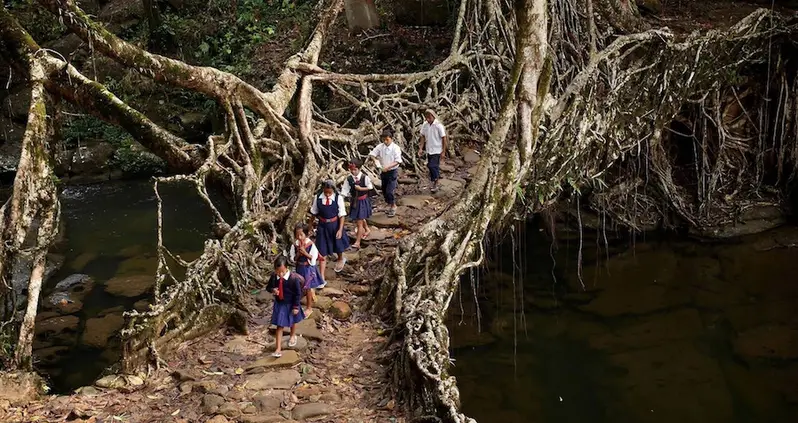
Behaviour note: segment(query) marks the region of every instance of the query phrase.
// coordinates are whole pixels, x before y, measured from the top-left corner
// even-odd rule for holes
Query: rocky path
[[[107,376],[69,396],[51,396],[24,406],[0,403],[0,422],[56,421],[95,422],[230,422],[253,423],[282,422],[405,422],[405,417],[390,395],[384,364],[388,356],[382,322],[367,311],[366,305],[373,285],[382,279],[385,264],[399,240],[443,210],[449,200],[459,195],[472,171],[468,158],[444,165],[444,181],[439,192],[429,195],[425,182],[411,175],[403,177],[398,191],[400,200],[397,217],[391,218],[378,211],[371,220],[372,233],[361,250],[347,252],[348,263],[344,271],[337,275],[330,270],[327,276],[328,286],[318,292],[315,313],[298,325],[299,344],[292,348],[287,346],[288,337],[284,336],[283,356],[276,359],[270,356],[274,348],[273,328],[269,327],[272,295],[261,291],[253,291],[248,305],[252,315],[248,318],[246,335],[227,327],[185,344],[167,358],[168,367],[144,376]]]

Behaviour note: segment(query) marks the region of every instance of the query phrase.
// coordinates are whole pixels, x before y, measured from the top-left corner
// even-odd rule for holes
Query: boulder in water
[[[107,346],[109,340],[113,334],[123,326],[124,322],[122,315],[118,314],[110,314],[103,317],[93,318],[86,321],[86,326],[82,336],[82,343],[90,347],[103,348]]]
[[[136,275],[134,276],[122,276],[113,278],[107,281],[106,284],[105,291],[112,295],[127,297],[137,297],[142,295],[149,291],[153,286],[155,281],[155,277],[151,275]]]

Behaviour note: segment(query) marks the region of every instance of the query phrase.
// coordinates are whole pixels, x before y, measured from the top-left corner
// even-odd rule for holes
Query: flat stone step
[[[246,388],[250,390],[259,391],[270,389],[290,389],[301,380],[301,376],[298,371],[291,369],[286,369],[284,370],[279,370],[266,373],[262,373],[249,376],[246,381]]]
[[[260,373],[272,369],[287,368],[299,363],[301,359],[298,353],[294,350],[282,351],[282,356],[278,358],[270,356],[266,356],[247,366],[244,370],[248,373]]]
[[[372,217],[367,220],[369,225],[372,225],[379,228],[403,228],[404,226],[399,219],[398,215],[393,217],[388,217],[385,212],[373,213]]]

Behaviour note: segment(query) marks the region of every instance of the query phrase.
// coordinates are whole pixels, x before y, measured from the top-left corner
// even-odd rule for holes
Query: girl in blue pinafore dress
[[[315,295],[314,289],[324,287],[324,282],[319,275],[316,267],[319,254],[317,249],[313,242],[307,237],[308,231],[308,226],[303,223],[298,223],[295,228],[295,241],[290,250],[290,259],[296,263],[296,272],[304,278],[305,282],[303,289],[306,296],[306,302],[305,317],[309,317],[313,311],[313,304]]]
[[[276,325],[276,348],[272,356],[281,358],[283,328],[290,327],[290,336],[288,344],[292,348],[297,342],[294,325],[304,319],[304,313],[300,305],[302,294],[302,288],[305,283],[303,278],[299,274],[291,272],[287,267],[288,259],[283,256],[279,256],[274,263],[275,272],[268,281],[267,290],[273,293],[275,298],[272,315],[271,324]]]
[[[346,212],[343,197],[336,192],[334,184],[330,179],[322,184],[322,192],[315,200],[311,208],[311,213],[314,219],[318,219],[315,242],[320,255],[320,274],[324,278],[326,267],[326,257],[338,254],[334,270],[337,273],[343,270],[346,260],[343,253],[349,248],[349,239],[344,227]]]
[[[356,159],[349,162],[349,169],[351,174],[346,180],[343,186],[341,194],[345,196],[351,197],[349,218],[356,222],[356,239],[352,247],[358,249],[361,247],[361,239],[366,239],[370,233],[370,230],[366,219],[372,216],[372,205],[369,193],[373,188],[373,184],[368,176],[360,170],[362,165],[361,161]]]

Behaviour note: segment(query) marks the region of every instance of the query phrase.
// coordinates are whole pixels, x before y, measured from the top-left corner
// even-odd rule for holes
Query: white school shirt
[[[371,151],[370,155],[378,158],[382,166],[383,170],[389,165],[394,162],[401,164],[402,160],[401,148],[394,142],[387,146],[382,142]]]
[[[311,247],[309,253],[311,257],[308,263],[312,266],[316,266],[319,252],[314,243],[310,242]],[[290,252],[290,258],[293,263],[297,255],[297,247],[299,247],[299,242],[297,239],[291,247]]]
[[[441,124],[439,120],[435,119],[431,125],[426,120],[420,130],[421,135],[424,136],[426,142],[425,145],[427,154],[433,155],[442,153],[443,149],[443,139],[446,135],[445,127]]]
[[[340,194],[344,196],[349,196],[353,190],[357,196],[366,195],[358,191],[354,190],[354,188],[350,186],[349,177],[347,177],[344,183]],[[366,189],[373,189],[373,185],[370,179],[367,175],[361,172],[356,176],[354,176],[355,184],[359,185],[361,178],[365,178]]]
[[[346,209],[345,207],[344,196],[339,194],[338,197],[338,216],[342,217],[346,216]],[[319,215],[318,205],[318,201],[314,200],[311,207],[311,214],[315,216]],[[323,192],[316,199],[321,199],[323,203],[326,201],[326,197]],[[330,205],[335,199],[335,192],[329,197]]]

